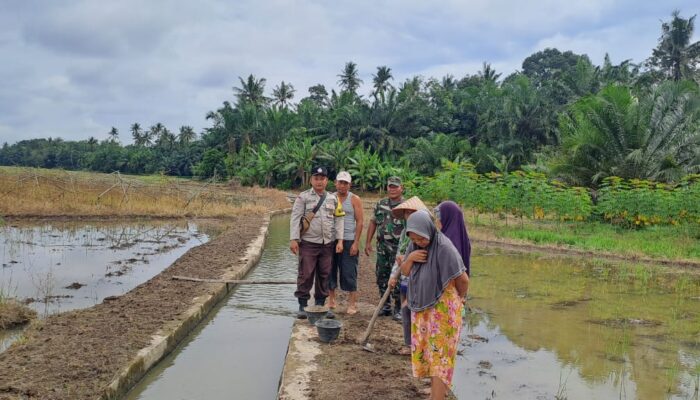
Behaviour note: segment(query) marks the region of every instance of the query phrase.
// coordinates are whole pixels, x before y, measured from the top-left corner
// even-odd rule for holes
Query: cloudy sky
[[[319,83],[335,89],[340,70],[349,59],[357,63],[365,83],[360,92],[369,94],[372,74],[380,64],[392,67],[396,84],[413,75],[440,77],[450,73],[456,77],[477,73],[485,60],[505,75],[519,69],[524,57],[548,47],[588,54],[599,65],[607,51],[615,64],[628,58],[638,63],[649,56],[660,35],[660,20],[669,20],[672,9],[679,9],[685,18],[700,12],[698,0],[571,0],[464,0],[460,1],[380,0],[331,1],[313,0],[277,1],[255,0],[175,0],[169,1],[117,0],[0,0],[0,143],[48,136],[79,140],[93,136],[103,140],[112,126],[119,128],[124,143],[130,143],[129,125],[137,121],[145,128],[159,121],[175,132],[182,125],[192,125],[198,132],[208,125],[204,115],[233,97],[232,87],[238,85],[238,77],[252,74],[267,79],[267,93],[282,80],[294,84],[298,99],[307,95],[307,87]],[[699,40],[697,23],[694,41]]]

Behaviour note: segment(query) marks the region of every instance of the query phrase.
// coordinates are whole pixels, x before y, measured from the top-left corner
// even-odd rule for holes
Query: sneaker
[[[300,304],[299,307],[299,309],[296,316],[298,320],[299,319],[307,319],[307,315],[304,309],[306,307]]]
[[[400,310],[393,313],[392,318],[395,321],[402,322],[402,314]]]

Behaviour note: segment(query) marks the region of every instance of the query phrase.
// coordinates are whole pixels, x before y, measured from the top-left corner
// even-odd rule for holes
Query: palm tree
[[[234,87],[233,89],[240,104],[248,103],[258,107],[264,106],[268,103],[269,99],[264,96],[264,91],[266,80],[265,78],[256,79],[254,75],[250,74],[246,80],[240,77],[239,78],[242,87]]]
[[[391,72],[391,68],[385,66],[377,67],[377,73],[373,77],[373,82],[374,90],[373,95],[376,99],[381,98],[381,104],[384,104],[385,100],[385,92],[393,86],[389,82],[393,77]]]
[[[294,97],[295,90],[292,84],[286,84],[283,80],[280,85],[279,85],[273,89],[273,95],[275,104],[280,106],[286,108],[288,104]]]
[[[156,146],[166,149],[171,149],[176,140],[176,136],[166,128],[164,126],[160,131],[158,136],[156,140]]]
[[[345,65],[342,72],[337,76],[340,78],[338,82],[342,89],[345,91],[356,94],[356,92],[359,87],[363,82],[359,77],[359,73],[357,68],[357,64],[349,60]]]
[[[677,81],[681,79],[694,79],[697,71],[696,66],[700,60],[700,41],[691,44],[690,40],[693,36],[695,15],[687,19],[680,18],[680,12],[676,9],[672,14],[673,19],[669,22],[662,22],[662,34],[659,39],[659,43],[647,63],[653,68],[658,68],[670,79]]]
[[[180,144],[188,144],[192,142],[196,137],[196,133],[192,127],[190,126],[181,126],[179,132],[178,136],[178,140]]]
[[[499,79],[501,75],[500,73],[496,73],[495,69],[492,68],[490,63],[484,62],[483,61],[483,66],[481,71],[478,72],[479,77],[484,80],[487,81],[494,82],[494,83]]]
[[[607,86],[597,95],[585,97],[571,106],[569,115],[561,119],[560,128],[562,135],[562,153],[555,163],[554,170],[568,177],[577,184],[594,184],[609,176],[670,181],[675,181],[685,174],[700,171],[700,160],[697,156],[700,148],[700,95],[697,85],[692,82],[665,82],[640,99],[634,96],[628,88],[617,86]]]
[[[94,137],[93,136],[89,137],[87,141],[88,147],[92,150],[94,150],[95,146],[98,144],[98,140]]]
[[[112,127],[110,131],[108,133],[109,137],[109,141],[114,142],[118,142],[119,133],[117,128],[113,127]]]
[[[142,132],[141,127],[139,123],[133,123],[130,128],[130,129],[132,136],[135,145],[141,147],[145,145],[145,140],[144,140],[146,135]]]

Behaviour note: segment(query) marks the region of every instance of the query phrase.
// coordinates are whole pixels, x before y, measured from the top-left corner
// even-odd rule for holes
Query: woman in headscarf
[[[460,254],[466,269],[467,275],[471,276],[470,271],[470,263],[471,245],[464,219],[463,213],[460,207],[453,201],[444,201],[438,205],[435,209],[436,216],[440,223],[440,229],[442,233],[449,238]]]
[[[400,355],[411,355],[411,319],[410,311],[407,304],[408,277],[402,274],[398,274],[400,278],[396,276],[396,272],[403,260],[405,252],[410,242],[404,226],[399,242],[399,246],[397,251],[396,260],[391,272],[391,276],[388,283],[391,288],[396,286],[400,281],[400,305],[395,305],[394,320],[400,320],[402,324],[404,336],[404,345],[399,351]],[[405,220],[413,213],[418,210],[429,210],[418,196],[414,196],[395,207],[391,211],[394,218]]]
[[[451,385],[457,348],[462,322],[462,312],[469,285],[469,279],[461,256],[450,240],[437,229],[428,211],[421,210],[413,213],[407,220],[406,231],[412,242],[407,249],[405,260],[401,265],[402,273],[409,276],[408,295],[408,305],[411,311],[411,357],[414,376],[420,378],[431,377],[431,399],[444,399],[447,390]]]

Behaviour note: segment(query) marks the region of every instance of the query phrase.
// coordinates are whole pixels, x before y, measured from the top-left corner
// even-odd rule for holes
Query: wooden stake
[[[230,280],[210,279],[198,278],[179,276],[173,276],[172,279],[177,280],[199,282],[216,283],[239,284],[295,284],[298,282],[295,280]]]

